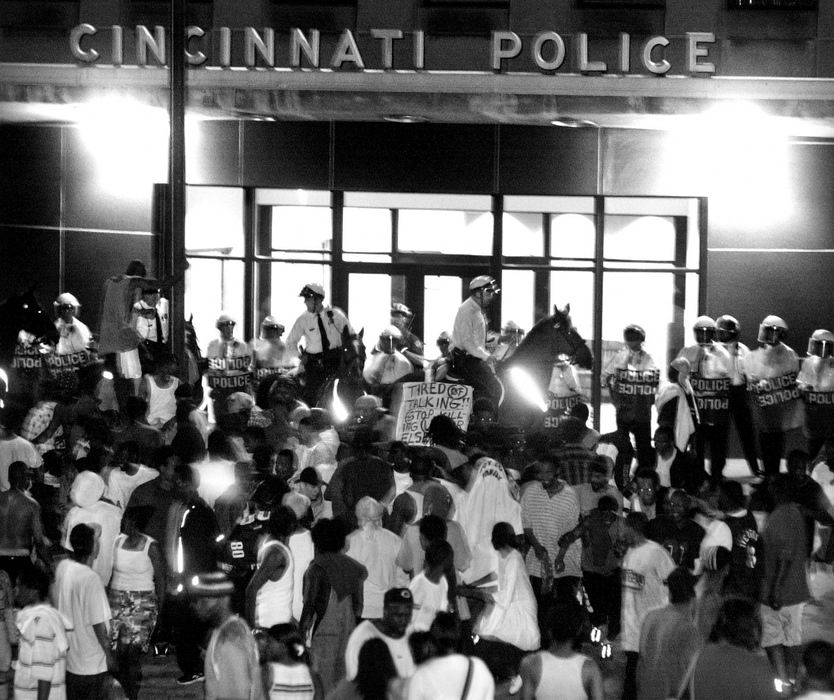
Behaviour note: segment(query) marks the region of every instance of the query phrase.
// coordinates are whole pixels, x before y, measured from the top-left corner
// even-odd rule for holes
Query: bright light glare
[[[789,175],[787,131],[779,118],[767,115],[756,104],[740,101],[730,101],[718,105],[703,114],[691,118],[684,127],[675,132],[666,168],[678,174],[682,187],[696,194],[707,194],[710,198],[710,210],[729,223],[766,226],[790,217],[793,204]]]
[[[148,105],[132,99],[112,98],[86,104],[78,110],[78,124],[83,141],[94,157],[98,184],[109,193],[125,198],[144,198],[148,196],[150,186],[154,183],[167,181],[169,134],[169,117],[166,109]],[[196,129],[197,117],[187,116],[186,121],[186,140],[192,148],[198,133]]]
[[[113,373],[108,370],[106,370],[102,372],[102,379],[110,381],[114,380],[113,379]]]
[[[334,419],[338,423],[344,423],[349,417],[349,412],[340,399],[338,395],[338,385],[340,380],[336,378],[332,391],[332,401],[331,408]]]
[[[548,412],[548,405],[543,396],[541,391],[532,378],[528,373],[519,367],[513,366],[509,371],[513,383],[525,399],[544,413]]]

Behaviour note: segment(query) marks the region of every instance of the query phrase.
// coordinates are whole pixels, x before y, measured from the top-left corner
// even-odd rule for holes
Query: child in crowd
[[[453,565],[453,551],[450,544],[444,540],[434,540],[425,549],[425,561],[423,570],[413,578],[409,586],[413,596],[414,602],[410,631],[428,631],[437,613],[450,611],[454,609],[455,594],[453,590],[454,583],[450,584],[450,575]]]
[[[311,670],[309,656],[295,624],[289,623],[272,626],[265,640],[262,669],[265,693],[267,700],[281,700],[288,697],[294,700],[311,700],[323,697],[323,692],[319,676]]]

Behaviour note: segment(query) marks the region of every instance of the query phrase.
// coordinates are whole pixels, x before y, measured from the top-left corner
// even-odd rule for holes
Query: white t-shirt
[[[406,690],[406,700],[492,700],[495,688],[493,677],[485,663],[478,658],[454,654],[432,659],[420,665],[408,682]],[[462,695],[470,660],[472,661],[472,671],[469,688],[466,697]]]
[[[438,612],[446,612],[448,608],[448,582],[445,577],[441,577],[438,583],[432,583],[422,570],[412,580],[408,586],[413,595],[414,606],[409,631],[428,631]]]
[[[106,657],[93,629],[93,625],[108,622],[111,618],[110,608],[104,588],[98,575],[90,567],[70,559],[65,559],[58,564],[55,577],[55,595],[58,610],[73,622],[73,630],[68,632],[69,645],[66,668],[68,672],[78,675],[93,675],[107,672]]]
[[[372,639],[382,639],[388,647],[400,678],[408,678],[414,673],[415,667],[412,655],[408,643],[408,634],[404,634],[401,638],[395,639],[383,634],[371,621],[364,621],[358,625],[350,635],[345,651],[346,678],[353,681],[357,675],[359,653],[364,643]]]
[[[623,559],[621,568],[622,582],[622,647],[624,651],[639,652],[640,631],[644,619],[651,610],[661,608],[668,604],[668,592],[664,582],[676,566],[665,548],[655,542],[648,540],[642,544],[628,549]]]
[[[156,470],[143,465],[139,465],[136,474],[130,475],[120,468],[114,469],[108,474],[107,497],[124,511],[134,490],[140,485],[150,481],[159,476],[159,472]]]

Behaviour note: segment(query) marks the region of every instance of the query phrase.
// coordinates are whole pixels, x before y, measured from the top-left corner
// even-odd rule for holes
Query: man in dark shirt
[[[149,465],[155,451],[164,444],[160,431],[144,422],[148,407],[146,400],[137,396],[127,397],[125,411],[130,422],[127,428],[114,436],[117,444],[132,441],[137,442],[140,449],[139,460],[141,464]]]
[[[573,486],[590,483],[590,467],[596,456],[594,452],[582,446],[581,442],[584,432],[584,426],[578,418],[566,417],[559,425],[558,434],[564,442],[554,450],[554,455],[558,461],[561,476],[568,485]]]
[[[691,501],[688,495],[681,491],[675,491],[671,496],[669,502],[669,514],[660,516],[649,522],[647,534],[648,538],[662,545],[669,553],[677,566],[681,566],[690,570],[694,568],[695,560],[698,556],[701,542],[704,536],[704,529],[690,518]]]

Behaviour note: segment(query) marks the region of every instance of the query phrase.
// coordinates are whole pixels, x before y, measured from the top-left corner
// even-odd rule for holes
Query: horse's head
[[[342,373],[349,373],[353,372],[361,374],[366,358],[366,350],[363,339],[364,337],[364,328],[360,330],[358,334],[351,334],[347,326],[342,331],[342,341],[340,361],[340,369]]]
[[[53,343],[57,343],[59,335],[52,319],[42,308],[35,295],[34,286],[23,293],[9,297],[2,305],[2,323],[4,327],[14,331],[15,336],[21,329],[33,335],[38,339],[43,339]]]
[[[550,368],[560,357],[589,370],[593,363],[592,353],[579,333],[573,325],[570,315],[570,306],[568,303],[562,310],[555,306],[552,315],[538,322],[523,339],[515,353],[507,360],[511,364],[541,365],[543,371],[549,375]]]

